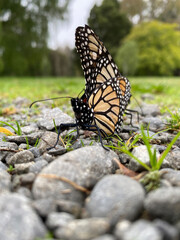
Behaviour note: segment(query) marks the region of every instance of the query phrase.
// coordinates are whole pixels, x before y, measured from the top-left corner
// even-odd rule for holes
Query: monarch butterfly
[[[130,90],[130,84],[127,78],[122,76],[108,51],[99,38],[87,24],[85,27],[77,27],[75,35],[75,43],[77,51],[80,56],[81,64],[85,78],[85,90],[83,95],[79,98],[71,98],[71,103],[75,116],[76,122],[74,123],[60,124],[59,128],[57,141],[54,148],[58,142],[60,133],[62,128],[71,127],[77,127],[77,138],[79,135],[79,127],[85,130],[95,131],[99,135],[101,144],[104,148],[102,141],[102,137],[121,132],[121,126],[123,119],[123,115],[130,100],[131,95]]]
[[[77,27],[75,35],[75,43],[77,51],[80,55],[81,65],[84,72],[85,80],[85,93],[79,98],[72,98],[71,103],[74,113],[75,113],[76,123],[72,124],[62,124],[59,129],[58,138],[60,133],[60,128],[64,126],[73,126],[77,128],[80,127],[85,130],[89,130],[97,132],[100,137],[100,140],[103,147],[101,136],[105,136],[120,132],[121,128],[123,114],[130,100],[131,95],[130,92],[130,84],[127,78],[122,76],[108,51],[98,37],[88,25],[84,27]],[[79,134],[77,130],[77,138]]]

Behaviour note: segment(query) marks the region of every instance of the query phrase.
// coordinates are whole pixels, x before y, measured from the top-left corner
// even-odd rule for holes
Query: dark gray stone
[[[32,162],[34,160],[34,156],[29,150],[25,150],[23,151],[17,152],[17,153],[12,156],[12,157],[8,159],[7,164],[12,165],[14,166],[15,164],[26,163]]]
[[[13,240],[33,240],[37,238],[43,238],[46,234],[46,230],[42,222],[35,212],[30,206],[30,203],[27,198],[15,193],[10,193],[8,194],[1,194],[0,197],[0,217],[1,221],[0,228],[0,239]]]
[[[28,139],[28,143],[31,145],[34,145],[36,143],[37,139],[40,139],[44,132],[45,131],[37,131],[28,135],[14,136],[7,136],[5,137],[7,141],[12,142],[14,142],[18,144],[25,143],[27,143],[27,139]]]
[[[47,227],[53,230],[59,227],[63,227],[66,226],[67,223],[74,219],[74,216],[68,213],[64,212],[51,212],[47,217],[46,225],[49,226]]]
[[[162,173],[161,178],[165,179],[173,186],[175,186],[180,187],[180,172],[179,170],[167,169],[162,169],[160,172]]]
[[[42,136],[40,140],[38,146],[38,150],[39,148],[40,154],[41,154],[48,151],[47,150],[47,149],[54,146],[57,140],[57,133],[53,132],[50,132],[46,131]],[[60,140],[59,140],[58,144],[62,144]]]
[[[8,142],[0,141],[0,161],[6,161],[4,160],[8,157],[6,156],[12,156],[14,153],[9,150],[18,150],[18,145],[16,143],[12,143]],[[3,151],[3,149],[5,149],[8,151]]]
[[[129,226],[129,228],[124,231],[116,231],[116,235],[118,239],[127,240],[153,240],[163,240],[163,237],[161,233],[151,222],[144,220],[140,220],[142,219],[138,220]]]
[[[156,228],[160,230],[158,231],[160,231],[162,236],[163,236],[163,240],[179,240],[179,234],[177,229],[172,225],[171,225],[168,223],[159,219],[158,219],[153,222],[153,223]]]
[[[142,112],[144,116],[149,115],[154,117],[161,114],[160,111],[160,109],[158,105],[154,104],[149,104],[143,103],[145,104],[141,105]]]
[[[58,238],[66,240],[91,240],[91,239],[106,233],[109,231],[110,227],[109,223],[108,223],[107,219],[99,218],[88,218],[86,219],[79,219],[73,220],[69,222],[64,226],[59,228],[55,231],[55,236]]]
[[[40,160],[36,162],[31,166],[30,165],[29,172],[31,172],[36,174],[39,173],[46,165],[47,167],[48,163],[47,161],[42,159],[43,160]]]
[[[170,167],[177,170],[180,170],[180,149],[176,149],[172,151],[167,154],[166,159],[168,162]]]
[[[57,108],[51,109],[43,109],[42,114],[43,115],[39,117],[37,123],[38,125],[41,129],[52,130],[54,129],[54,125],[53,118],[57,127],[61,124],[64,123],[72,123],[74,121],[70,116],[65,113],[63,113],[60,109],[56,107]]]
[[[164,129],[165,125],[162,120],[156,117],[147,117],[142,120],[142,121],[145,126],[149,126],[149,130],[156,132],[160,131]]]
[[[4,170],[0,170],[0,194],[5,193],[3,192],[8,192],[10,191],[11,183],[11,175]]]
[[[90,216],[95,217],[107,217],[111,222],[113,224],[117,223],[121,219],[135,220],[141,213],[143,209],[143,203],[145,195],[144,189],[142,187],[138,182],[126,176],[122,175],[109,175],[100,180],[93,189],[86,204],[86,209]]]
[[[38,148],[37,147],[33,147],[28,150],[33,153],[34,157],[36,158],[40,157],[40,152]]]
[[[0,149],[4,149],[2,148],[13,150],[18,150],[18,145],[16,143],[10,142],[1,141],[0,144]]]
[[[67,151],[63,146],[57,145],[56,147],[49,150],[48,153],[54,156],[62,155],[63,154],[67,152]]]
[[[177,222],[180,218],[180,188],[176,187],[172,187],[174,188],[161,188],[151,192],[148,194],[145,200],[145,208],[149,215],[154,218],[160,218],[169,222]]]
[[[115,170],[115,165],[113,159],[118,158],[116,154],[112,151],[107,151],[100,147],[90,146],[92,147],[86,147],[69,152],[59,157],[42,170],[39,176],[37,176],[32,189],[35,199],[41,198],[45,198],[51,196],[57,199],[65,199],[79,203],[83,203],[85,195],[83,192],[76,189],[70,184],[66,182],[61,179],[56,179],[59,177],[64,177],[64,178],[74,182],[80,186],[87,188],[92,188],[97,181],[107,174],[113,173]],[[48,174],[55,175],[56,178],[48,177]],[[44,178],[42,174],[47,174]]]

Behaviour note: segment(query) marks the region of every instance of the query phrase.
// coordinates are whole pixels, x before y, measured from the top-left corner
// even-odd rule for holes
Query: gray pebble
[[[30,151],[26,150],[25,150],[23,151],[22,151],[15,153],[12,157],[8,159],[7,164],[12,165],[14,166],[15,164],[26,163],[32,162],[34,160],[34,156]]]
[[[48,165],[48,162],[47,161],[42,159],[43,160],[40,160],[36,162],[32,165],[30,166],[29,171],[30,172],[37,174],[38,173],[46,166]]]
[[[180,170],[166,169],[162,169],[160,172],[162,173],[162,177],[160,177],[168,181],[172,186],[176,186],[180,187]]]
[[[21,127],[21,130],[24,135],[27,135],[37,131],[38,129],[37,125],[34,123],[35,124],[31,124],[27,126]]]
[[[37,147],[33,147],[28,150],[33,153],[34,157],[36,158],[40,157],[40,152],[38,148]]]
[[[11,187],[11,175],[4,170],[0,170],[0,194],[4,193],[5,192],[9,192]]]
[[[15,172],[18,174],[28,173],[31,166],[32,166],[36,163],[32,162],[26,162],[28,163],[14,164]]]
[[[40,216],[45,217],[52,212],[54,212],[56,209],[56,203],[54,199],[49,197],[49,198],[35,200],[33,203],[33,206],[39,214]]]
[[[176,187],[171,187],[173,188],[161,188],[151,192],[148,194],[145,200],[145,208],[149,215],[154,218],[160,218],[169,222],[177,222],[180,218],[180,188]]]
[[[57,108],[51,109],[43,109],[42,114],[43,115],[39,117],[37,121],[38,126],[42,129],[51,130],[55,129],[54,128],[54,125],[53,118],[57,127],[62,123],[72,123],[73,121],[73,120],[70,116],[65,113],[63,113],[60,109],[56,107]]]
[[[150,222],[146,220],[141,219],[139,220],[138,220],[129,226],[129,228],[125,231],[117,231],[116,233],[120,234],[118,235],[116,235],[118,239],[127,240],[163,240],[163,237],[160,231]]]
[[[42,238],[44,237],[46,233],[46,229],[40,219],[30,206],[30,203],[27,198],[24,197],[16,193],[11,193],[7,194],[1,194],[0,197],[0,217],[1,221],[0,228],[0,239],[9,240],[33,240],[36,238]]]
[[[47,149],[54,146],[57,140],[57,133],[53,132],[50,132],[46,131],[42,136],[40,140],[38,146],[38,150],[39,148],[40,154],[41,154],[47,151]],[[58,143],[58,144],[62,144],[60,140]]]
[[[89,218],[85,219],[79,219],[73,220],[69,222],[63,227],[58,228],[55,232],[55,236],[58,238],[66,240],[91,240],[91,239],[108,232],[110,228],[110,226],[107,220],[108,219],[98,218]]]
[[[68,213],[64,212],[51,212],[47,217],[46,225],[49,226],[47,227],[53,230],[59,227],[63,227],[67,225],[66,224],[70,221],[74,219],[74,216]]]
[[[146,127],[149,126],[149,130],[156,132],[157,132],[164,129],[165,125],[162,120],[156,117],[145,117],[142,121],[142,122]]]
[[[169,163],[169,166],[174,169],[179,170],[180,170],[180,149],[178,149],[180,148],[176,149],[172,151],[167,154],[166,159]]]
[[[7,170],[8,168],[4,163],[0,161],[0,170]]]
[[[153,223],[156,228],[157,226],[157,228],[161,233],[162,237],[163,235],[163,240],[179,240],[179,234],[177,229],[172,225],[171,225],[168,223],[159,219],[158,219],[153,222]]]
[[[148,104],[144,103],[141,107],[143,115],[145,116],[149,115],[154,117],[158,115],[160,115],[160,109],[158,105],[154,104]]]
[[[80,186],[87,188],[92,188],[97,181],[107,174],[115,172],[115,166],[113,158],[118,158],[114,152],[105,150],[101,147],[92,147],[86,147],[69,152],[59,157],[42,170],[40,176],[37,176],[33,186],[33,193],[35,198],[44,198],[50,196],[54,197],[56,199],[65,199],[79,203],[83,203],[84,198],[85,196],[83,192],[77,190],[70,184],[60,179],[54,179],[46,177],[42,177],[42,174],[49,174],[54,175],[57,177],[63,177],[70,180],[74,182]]]
[[[123,219],[135,220],[141,213],[143,209],[143,203],[145,195],[144,190],[140,184],[134,180],[126,176],[122,175],[110,175],[106,176],[99,181],[93,189],[88,200],[86,204],[86,208],[90,216],[95,217],[105,217],[109,218],[112,224],[116,224],[118,220]]]
[[[17,136],[19,135],[13,136],[6,136],[5,139],[10,142],[14,142],[18,144],[24,143],[27,144],[27,139],[28,141],[28,142],[30,145],[34,145],[36,143],[37,139],[40,139],[44,132],[42,131],[37,131],[28,135],[23,135]]]
[[[19,187],[21,188],[18,188],[16,192],[19,194],[24,196],[30,199],[32,199],[32,195],[30,190],[28,188],[24,187]]]
[[[148,166],[150,165],[149,156],[147,149],[145,145],[140,145],[142,146],[138,146],[133,149],[132,154],[142,162],[148,165]],[[131,158],[128,166],[131,170],[136,171],[144,170],[144,167],[133,158]],[[156,151],[157,160],[160,155],[158,151]],[[152,150],[153,152],[153,147],[151,148]]]
[[[113,235],[109,234],[106,234],[92,239],[90,240],[115,240],[115,237]]]
[[[16,143],[12,143],[8,142],[0,141],[0,161],[5,161],[6,159],[7,158],[13,155],[14,153],[9,150],[18,150],[18,145]],[[5,149],[8,151],[3,151],[3,149]]]
[[[49,154],[54,156],[61,155],[67,152],[67,151],[63,146],[57,145],[56,147],[49,150],[48,153]]]
[[[81,213],[81,205],[79,203],[65,200],[57,200],[56,202],[57,210],[61,212],[65,212],[69,213],[73,215],[77,218],[79,218]]]

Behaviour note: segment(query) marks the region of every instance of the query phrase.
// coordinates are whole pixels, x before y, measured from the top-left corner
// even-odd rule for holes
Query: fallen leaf
[[[116,162],[119,168],[116,172],[116,173],[125,175],[130,177],[134,177],[138,175],[140,173],[135,172],[131,170],[126,167],[115,158],[113,160]]]
[[[0,133],[6,134],[8,136],[13,136],[16,135],[7,129],[2,127],[1,127],[0,128]]]

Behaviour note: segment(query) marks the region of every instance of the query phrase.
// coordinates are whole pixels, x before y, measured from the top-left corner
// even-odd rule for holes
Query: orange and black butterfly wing
[[[123,120],[122,118],[126,107],[126,103],[121,93],[121,91],[119,87],[121,80],[121,78],[113,78],[102,84],[97,88],[94,90],[89,99],[88,103],[90,108],[93,109],[93,124],[97,126],[101,131],[104,135],[111,135],[115,133],[119,133],[121,129],[120,128]]]
[[[83,69],[86,81],[86,92],[90,95],[94,89],[95,89],[103,83],[109,80],[109,79],[117,77],[121,75],[117,67],[108,51],[98,37],[89,26],[85,25],[85,27],[77,27],[75,36],[76,40],[75,44],[78,52],[80,56],[82,68]]]

